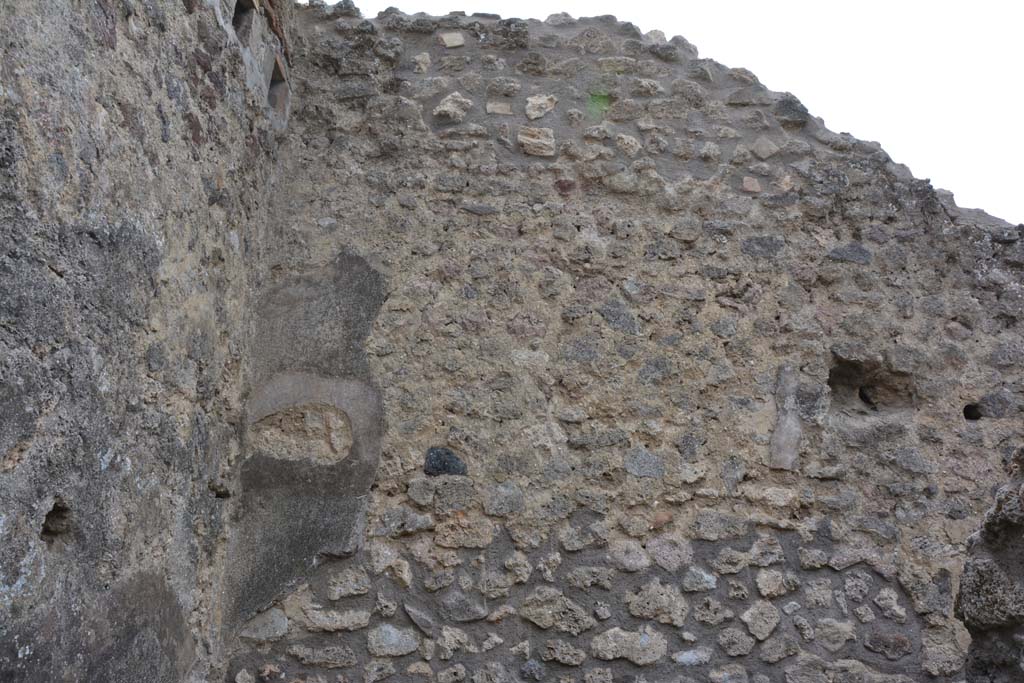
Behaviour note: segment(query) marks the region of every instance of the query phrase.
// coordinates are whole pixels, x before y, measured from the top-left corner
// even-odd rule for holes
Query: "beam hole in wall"
[[[183,0],[183,4],[185,9],[187,13],[191,14],[196,10],[199,0]]]
[[[859,362],[846,360],[837,360],[829,372],[828,384],[832,395],[831,403],[833,411],[855,414],[868,415],[893,410],[912,408],[914,404],[914,391],[912,377],[889,371],[883,367],[869,366]]]
[[[232,19],[232,25],[237,36],[243,44],[248,42],[256,12],[254,0],[237,0],[234,7],[234,11]]]
[[[64,500],[58,495],[54,500],[53,504],[49,512],[45,516],[40,534],[40,538],[49,544],[66,535],[70,532],[72,521],[70,508]]]
[[[284,116],[287,112],[288,103],[290,95],[290,90],[279,61],[276,58],[268,90],[268,104],[276,115]]]
[[[969,421],[976,421],[982,419],[982,413],[979,405],[975,403],[969,403],[964,406],[963,411],[964,418]]]
[[[256,422],[250,429],[250,445],[258,452],[270,457],[292,460],[312,460],[320,464],[332,464],[348,457],[353,445],[353,437],[349,418],[344,412],[330,405],[315,403],[294,406],[268,416]]]

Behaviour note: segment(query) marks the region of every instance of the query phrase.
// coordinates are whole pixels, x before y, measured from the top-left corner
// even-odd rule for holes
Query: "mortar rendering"
[[[284,0],[3,0],[0,16],[0,681],[200,683],[1021,683],[1024,672],[1024,228],[957,205],[870,143],[830,131],[791,94],[767,91],[752,73],[700,58],[694,45],[606,17],[528,21],[485,15],[410,16],[393,9],[366,20],[351,3],[298,5]]]

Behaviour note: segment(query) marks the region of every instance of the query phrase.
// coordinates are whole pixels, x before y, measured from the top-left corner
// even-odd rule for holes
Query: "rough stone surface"
[[[368,631],[367,640],[367,647],[371,655],[385,657],[397,657],[408,654],[417,650],[420,643],[420,637],[412,630],[398,628],[390,624],[382,624]]]
[[[713,590],[717,587],[718,581],[718,576],[713,573],[699,567],[691,565],[687,569],[682,579],[681,585],[683,590],[687,592],[704,592]]]
[[[647,569],[651,563],[650,556],[639,542],[631,539],[619,539],[610,543],[609,558],[612,564],[619,569],[626,572],[637,572]]]
[[[367,594],[371,587],[371,580],[362,567],[347,567],[330,577],[328,585],[328,599],[333,600],[338,600],[344,597],[348,597]]]
[[[969,538],[969,554],[963,572],[955,612],[963,620],[966,630],[956,621],[942,629],[929,630],[924,637],[923,658],[927,671],[935,675],[949,675],[954,666],[959,670],[965,653],[967,657],[966,672],[970,681],[1009,681],[1019,677],[1024,670],[1024,575],[1021,571],[1024,561],[1024,450],[1017,448],[1007,464],[1009,481],[997,489],[994,505],[985,513],[978,531]]]
[[[308,666],[321,667],[330,669],[351,667],[356,664],[358,660],[353,651],[349,647],[342,645],[319,647],[310,647],[296,644],[289,647],[287,653],[303,664]]]
[[[541,656],[542,661],[554,661],[569,666],[579,666],[586,660],[586,652],[573,646],[569,643],[563,640],[556,640],[545,641]]]
[[[595,637],[591,642],[591,653],[599,659],[607,660],[624,659],[641,666],[651,664],[658,661],[664,656],[667,649],[667,642],[665,637],[651,627],[644,626],[637,632],[630,632],[617,627],[609,630]]]
[[[731,657],[738,657],[750,654],[756,644],[756,640],[740,629],[735,627],[729,627],[722,630],[718,633],[718,642],[722,650]]]
[[[681,627],[685,624],[686,618],[689,611],[689,606],[678,587],[661,584],[660,580],[656,578],[641,587],[637,592],[625,595],[624,601],[628,606],[630,614],[636,617],[655,620],[660,623]]]
[[[553,110],[558,102],[557,98],[553,95],[536,95],[527,97],[524,111],[528,119],[533,120],[541,118]]]
[[[0,681],[430,681],[464,683],[663,681],[884,683],[1021,681],[1024,614],[1022,462],[1024,229],[957,205],[869,143],[831,132],[792,95],[767,91],[750,72],[702,59],[691,44],[606,17],[530,21],[454,13],[438,18],[391,9],[366,20],[353,5],[229,0],[7,1],[0,4]]]
[[[771,603],[764,600],[758,600],[746,611],[740,615],[740,620],[746,624],[751,634],[759,640],[765,640],[780,622],[780,613]]]
[[[555,156],[556,152],[554,133],[551,128],[540,128],[524,126],[519,128],[517,139],[524,154],[533,156],[548,157]]]
[[[459,123],[463,121],[469,111],[473,106],[473,101],[464,96],[458,92],[453,92],[440,101],[433,111],[433,116],[455,123]]]
[[[593,627],[596,622],[581,605],[565,597],[558,589],[547,587],[540,587],[524,600],[518,611],[521,616],[542,629],[553,629],[571,634],[575,636]]]
[[[680,665],[689,667],[706,665],[710,663],[714,656],[713,650],[708,647],[704,646],[678,652],[672,655],[673,661]]]

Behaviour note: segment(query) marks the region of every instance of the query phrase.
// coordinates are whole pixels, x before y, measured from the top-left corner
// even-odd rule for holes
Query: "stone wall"
[[[226,480],[235,476],[248,321],[254,289],[265,279],[260,233],[272,196],[278,133],[287,122],[287,90],[275,107],[269,97],[274,74],[287,70],[279,42],[261,10],[241,11],[231,1],[7,0],[0,4],[0,507],[0,681],[183,681],[196,664],[217,656],[221,606],[217,598],[225,522]]]
[[[287,200],[270,220],[282,232],[279,253],[284,272],[323,264],[339,251],[359,253],[385,276],[388,294],[367,345],[372,374],[383,390],[386,428],[364,546],[349,557],[327,560],[244,631],[228,676],[334,680],[540,681],[673,680],[718,681],[957,680],[970,638],[952,612],[966,544],[1020,435],[1020,229],[955,207],[872,145],[829,131],[790,95],[769,92],[748,72],[699,59],[693,46],[604,18],[577,21],[558,14],[542,24],[477,16],[434,18],[389,13],[368,22],[339,7],[301,10],[295,28],[295,111],[283,164]]]
[[[968,540],[969,555],[963,574],[956,615],[964,621],[973,638],[966,669],[968,680],[990,683],[1011,683],[1020,679],[1024,663],[1024,541],[1024,484],[1021,480],[1021,467],[1024,463],[1024,449],[1018,449],[1010,464],[1012,480],[997,490],[995,505],[985,514],[980,531]]]
[[[956,206],[872,144],[830,131],[791,95],[767,91],[750,72],[701,59],[693,45],[604,17],[523,22],[488,16],[386,14],[364,21],[354,7],[251,3],[251,24],[235,25],[235,5],[147,1],[116,5],[112,47],[68,30],[56,12],[17,2],[2,17],[25,27],[4,78],[7,210],[16,249],[3,254],[2,274],[19,297],[0,302],[5,363],[1,517],[4,627],[1,665],[18,680],[78,680],[87,667],[127,661],[106,680],[138,680],[142,658],[168,680],[558,683],[809,683],[989,680],[968,634],[1018,623],[983,624],[957,590],[981,576],[964,558],[996,485],[1006,478],[1021,439],[1022,228]],[[121,637],[146,658],[68,641],[73,626],[131,604]],[[82,104],[55,96],[77,53],[104,78],[66,80],[90,91]],[[75,180],[59,183],[52,149],[65,134]],[[162,143],[159,123],[174,95],[189,96]],[[170,86],[143,100],[156,72]],[[140,113],[136,139],[124,108],[134,103]],[[72,41],[58,46],[36,27]]]

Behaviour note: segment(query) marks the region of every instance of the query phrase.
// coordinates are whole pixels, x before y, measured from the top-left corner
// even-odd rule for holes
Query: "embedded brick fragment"
[[[455,48],[465,46],[465,38],[462,32],[455,31],[457,32],[441,32],[438,37],[442,45],[446,48]]]

